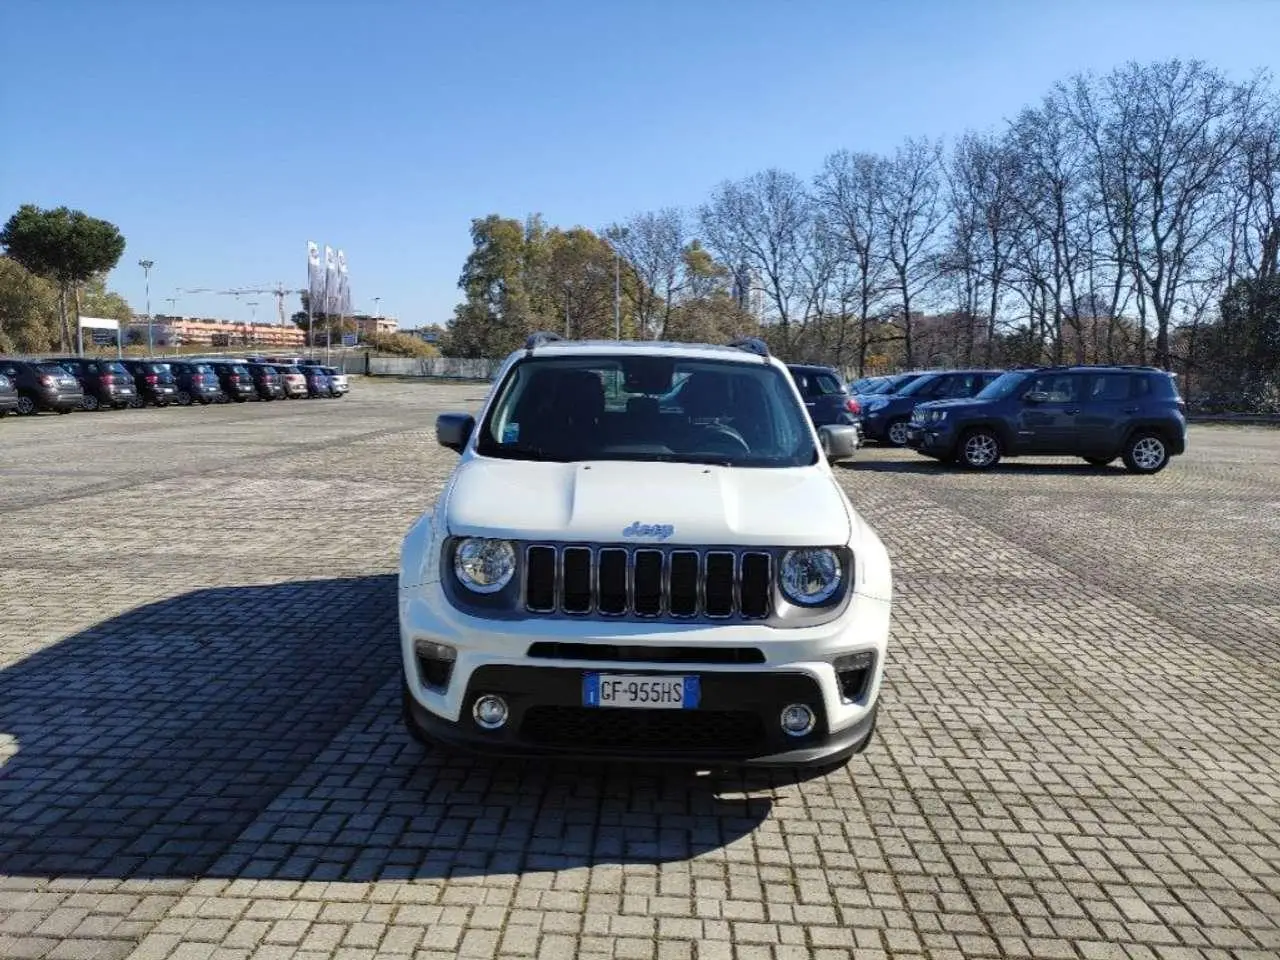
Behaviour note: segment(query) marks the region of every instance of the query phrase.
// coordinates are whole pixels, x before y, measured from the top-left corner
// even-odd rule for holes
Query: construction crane
[[[211,291],[221,295],[231,295],[238,296],[254,294],[258,295],[271,294],[277,298],[277,308],[279,323],[283,326],[286,320],[285,315],[284,301],[286,296],[294,294],[301,294],[307,292],[304,290],[284,288],[279,282],[274,288],[243,288],[227,290]]]

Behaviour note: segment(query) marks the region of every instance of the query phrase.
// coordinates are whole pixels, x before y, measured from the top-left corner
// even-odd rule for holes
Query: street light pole
[[[620,285],[620,254],[615,244],[615,276],[614,303],[615,325],[615,340],[621,340]]]
[[[256,343],[256,307],[259,301],[246,301],[251,308],[250,336],[245,340]]]
[[[149,276],[150,270],[154,265],[154,261],[148,259],[138,260],[139,266],[143,267],[146,293],[147,330],[148,340],[148,356],[153,355],[154,351],[153,326],[149,289]]]
[[[376,322],[381,318],[380,309],[380,303],[381,297],[374,297],[373,299],[375,306],[375,328],[376,326]]]

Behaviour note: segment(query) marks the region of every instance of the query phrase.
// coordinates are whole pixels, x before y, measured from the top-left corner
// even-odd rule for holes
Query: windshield
[[[858,388],[858,393],[868,396],[880,394],[887,392],[895,381],[888,379],[875,379],[877,380],[868,381]]]
[[[558,357],[522,360],[510,370],[479,432],[478,452],[485,456],[565,462],[592,460],[665,461],[748,467],[785,467],[815,464],[818,456],[806,415],[798,404],[790,378],[776,368],[764,364],[647,356],[596,356],[585,358]]]
[[[992,381],[976,395],[974,399],[985,400],[1008,398],[1030,375],[1026,373],[1007,372],[1002,374]]]
[[[918,393],[938,379],[939,375],[929,375],[921,376],[900,389],[897,394],[904,396],[911,396]]]

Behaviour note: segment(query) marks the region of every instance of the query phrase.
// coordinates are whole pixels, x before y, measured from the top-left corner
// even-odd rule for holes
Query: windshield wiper
[[[483,455],[503,458],[555,462],[566,462],[565,457],[550,456],[545,449],[540,446],[528,443],[513,442],[502,444],[486,444],[478,451]]]
[[[723,456],[713,455],[694,455],[646,453],[630,453],[610,455],[603,453],[594,459],[637,462],[685,463],[703,465],[713,465],[729,467],[737,465],[738,461]]]

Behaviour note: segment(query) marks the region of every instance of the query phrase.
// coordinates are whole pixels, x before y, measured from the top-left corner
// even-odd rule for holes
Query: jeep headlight
[[[480,538],[467,538],[458,543],[454,553],[454,571],[459,582],[468,589],[480,594],[491,594],[503,589],[513,577],[516,566],[515,552],[511,542],[504,540]]]
[[[789,601],[802,606],[814,606],[822,604],[831,599],[840,588],[843,575],[842,564],[836,552],[827,548],[805,548],[786,551],[782,559],[779,578],[782,591]]]

